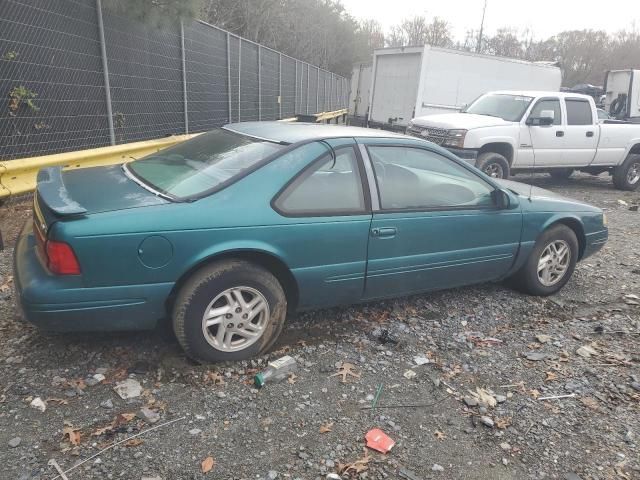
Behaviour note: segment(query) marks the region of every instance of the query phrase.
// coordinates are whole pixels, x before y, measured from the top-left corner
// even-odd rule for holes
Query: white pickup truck
[[[595,175],[605,172],[611,173],[615,187],[624,190],[634,190],[640,186],[640,124],[599,122],[595,103],[591,97],[572,93],[524,91],[495,91],[481,96],[459,113],[429,115],[415,118],[408,124],[407,133],[433,142],[446,148],[496,178],[506,178],[512,173],[528,171],[543,171],[559,178],[568,178],[575,169]]]

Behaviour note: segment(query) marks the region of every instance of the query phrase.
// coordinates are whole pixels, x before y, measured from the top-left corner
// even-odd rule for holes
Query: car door
[[[522,226],[521,211],[515,195],[509,209],[498,209],[494,203],[494,187],[479,173],[440,153],[418,145],[387,144],[371,141],[363,148],[372,168],[367,172],[376,178],[371,188],[376,192],[372,194],[373,216],[369,240],[365,298],[370,299],[452,287],[497,279],[506,273],[512,265],[519,245]]]
[[[593,117],[593,113],[591,105],[585,98],[564,98],[567,119],[565,129],[565,141],[563,163],[566,166],[585,166],[590,164],[595,156],[598,142],[597,129],[596,122]]]
[[[537,100],[521,123],[520,128],[520,141],[518,159],[518,167],[528,167],[557,166],[562,165],[565,145],[565,133],[563,125],[563,117],[560,99],[556,97],[545,97]],[[540,118],[542,111],[554,111],[554,121],[552,125],[535,126],[527,124],[527,118]]]
[[[365,280],[366,254],[371,218],[370,202],[368,189],[364,188],[362,159],[355,147],[355,141],[351,139],[337,139],[308,143],[284,155],[267,167],[274,170],[270,174],[279,177],[293,165],[304,164],[273,198],[271,205],[274,211],[281,219],[275,229],[263,228],[271,243],[275,243],[282,252],[286,252],[285,260],[292,273],[299,288],[298,307],[306,308],[352,303],[361,300]]]

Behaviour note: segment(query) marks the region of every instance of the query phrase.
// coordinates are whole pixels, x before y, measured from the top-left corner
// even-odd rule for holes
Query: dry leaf
[[[542,394],[536,389],[531,389],[533,390],[529,390],[529,394],[535,399],[536,399]]]
[[[215,460],[210,456],[201,461],[201,472],[205,474],[212,470],[215,465]]]
[[[364,471],[368,470],[368,463],[372,458],[369,454],[368,450],[365,449],[365,453],[363,457],[359,459],[354,462],[345,464],[338,463],[338,472],[343,475],[346,474],[353,474],[358,475]]]
[[[500,418],[496,418],[495,420],[495,424],[496,428],[501,429],[505,429],[511,425],[512,421],[511,417],[504,417]]]
[[[439,440],[443,440],[446,436],[444,432],[437,430],[434,433],[435,437]]]
[[[350,376],[357,378],[360,378],[360,373],[355,371],[355,365],[350,363],[342,362],[336,373],[330,375],[330,377],[337,376],[342,376],[341,383],[347,383],[347,377]]]
[[[334,422],[330,422],[322,425],[320,427],[319,431],[321,434],[331,432],[334,424]]]
[[[111,431],[119,427],[128,423],[136,417],[136,413],[123,413],[117,415],[112,422],[105,426],[97,429],[90,435],[94,436],[98,436],[102,435],[107,432]]]
[[[215,371],[211,372],[206,372],[204,375],[204,382],[207,383],[213,383],[213,385],[224,385],[225,383],[224,378],[219,372]]]
[[[295,384],[298,377],[294,373],[290,373],[287,379],[287,382],[290,384]]]
[[[60,398],[48,398],[44,401],[47,403],[55,403],[59,405],[68,405],[68,400]]]
[[[0,286],[0,292],[6,292],[11,290],[11,286],[10,285],[13,281],[13,277],[9,275],[5,283],[1,285]]]
[[[144,441],[139,438],[133,438],[129,440],[123,444],[127,447],[136,447],[142,444],[143,442]]]
[[[595,398],[591,397],[584,397],[580,399],[581,403],[587,407],[593,410],[599,410],[599,403]]]
[[[495,398],[490,391],[480,388],[476,388],[476,392],[469,391],[470,394],[477,400],[479,404],[492,408],[496,406],[497,402]]]
[[[81,437],[79,429],[76,428],[66,422],[63,428],[63,436],[69,440],[70,444],[75,446],[79,445],[81,441]]]
[[[556,373],[550,371],[546,371],[548,372],[545,372],[546,376],[545,381],[546,382],[554,381],[558,379],[558,377]]]

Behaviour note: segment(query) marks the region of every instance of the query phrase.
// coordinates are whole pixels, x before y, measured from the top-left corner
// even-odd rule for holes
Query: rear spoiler
[[[70,198],[69,193],[66,188],[62,176],[62,167],[58,166],[42,168],[37,175],[37,192],[44,204],[57,215],[61,216],[85,214],[88,211],[78,203]]]

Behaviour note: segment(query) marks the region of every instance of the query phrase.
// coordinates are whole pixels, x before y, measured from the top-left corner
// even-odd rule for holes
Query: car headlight
[[[447,132],[447,138],[443,141],[442,145],[451,147],[464,148],[464,142],[467,130],[463,129],[452,129]]]

